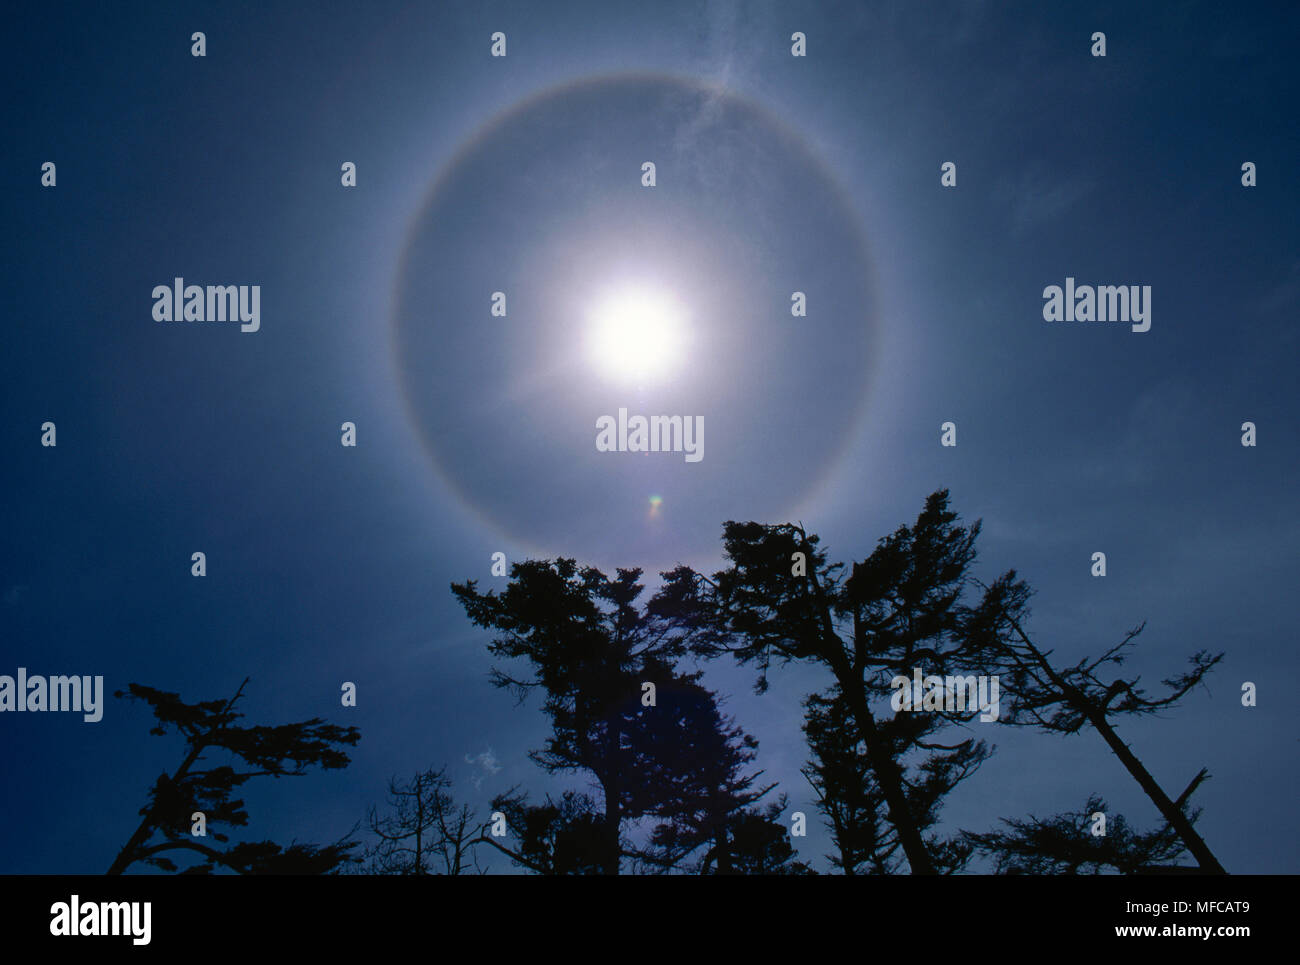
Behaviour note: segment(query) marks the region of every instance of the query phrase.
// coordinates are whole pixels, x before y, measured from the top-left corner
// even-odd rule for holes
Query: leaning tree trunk
[[[1155,805],[1166,820],[1175,830],[1203,870],[1215,874],[1228,874],[1197,832],[1179,803],[1172,801],[1110,724],[1105,709],[1057,673],[1041,650],[1032,642],[1019,623],[1012,619],[1010,623],[1051,683],[1070,706],[1087,718]],[[1199,781],[1194,781],[1184,796],[1189,795]]]
[[[1087,714],[1090,721],[1151,800],[1155,803],[1161,814],[1177,832],[1204,872],[1226,875],[1226,871],[1197,832],[1184,811],[1169,797],[1128,746],[1117,734],[1103,712],[1090,705],[1081,709]]]

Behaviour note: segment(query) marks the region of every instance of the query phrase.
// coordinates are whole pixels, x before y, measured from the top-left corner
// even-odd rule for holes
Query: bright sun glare
[[[681,306],[670,295],[644,288],[625,288],[612,293],[596,304],[588,318],[588,356],[595,368],[604,376],[620,380],[651,380],[671,373],[682,361],[687,336],[685,314]]]

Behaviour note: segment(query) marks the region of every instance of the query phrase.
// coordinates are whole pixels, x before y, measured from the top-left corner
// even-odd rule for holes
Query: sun
[[[684,360],[688,335],[685,309],[670,293],[643,286],[629,286],[610,292],[596,301],[588,314],[587,353],[590,362],[598,373],[614,381],[645,383],[671,375]]]

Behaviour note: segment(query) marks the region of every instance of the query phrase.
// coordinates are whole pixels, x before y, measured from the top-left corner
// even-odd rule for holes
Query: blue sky
[[[541,712],[489,687],[486,636],[466,622],[447,586],[471,576],[488,586],[491,553],[573,555],[602,566],[716,565],[723,520],[801,518],[840,560],[860,559],[943,486],[965,519],[983,518],[980,575],[1016,568],[1036,589],[1032,630],[1066,661],[1103,649],[1148,620],[1133,668],[1154,683],[1202,647],[1227,654],[1206,685],[1164,718],[1122,723],[1121,734],[1173,794],[1205,765],[1214,777],[1198,793],[1202,834],[1231,872],[1295,872],[1296,733],[1287,694],[1299,668],[1289,605],[1298,577],[1296,319],[1300,278],[1294,177],[1297,13],[1284,5],[1246,13],[1204,4],[1047,9],[1035,4],[811,4],[378,4],[365,5],[166,5],[25,11],[5,34],[6,290],[0,478],[0,672],[104,674],[107,692],[134,680],[202,699],[230,694],[248,674],[248,719],[284,721],[320,715],[363,731],[350,768],[248,790],[254,836],[321,841],[343,834],[382,796],[388,777],[446,763],[471,804],[516,784],[549,786],[525,755],[546,733]],[[150,781],[179,758],[138,707],[112,700],[99,724],[57,714],[0,717],[0,872],[96,872],[106,867],[131,830]],[[1068,739],[992,727],[999,753],[949,800],[949,826],[985,830],[1001,818],[1079,808],[1093,791],[1145,827],[1156,811],[1092,732]],[[613,384],[581,356],[583,311],[628,272],[674,292],[700,341],[668,384]],[[812,817],[798,702],[821,678],[792,667],[756,698],[750,672],[718,663],[707,678],[760,744],[759,765]],[[705,415],[706,459],[595,453],[594,417],[622,406]],[[149,292],[179,275],[196,284],[260,284],[262,330],[154,323]],[[1042,290],[1071,276],[1081,283],[1151,285],[1152,328],[1044,322]],[[800,854],[814,861],[830,846],[815,817]],[[510,315],[490,317],[488,294],[506,289]],[[809,292],[809,317],[789,316],[792,290]],[[341,681],[358,682],[358,707],[339,707]],[[658,161],[657,187],[640,186],[641,161]],[[940,423],[957,422],[957,448],[939,446]],[[338,445],[343,420],[358,425],[356,449]],[[508,57],[487,55],[495,30],[507,32]],[[38,445],[43,421],[57,422],[58,447]],[[39,186],[43,161],[57,162],[57,188]],[[808,35],[807,58],[788,55],[794,30]],[[341,162],[357,163],[357,187],[339,186]],[[189,576],[193,551],[208,554],[208,576]],[[207,57],[190,57],[192,31],[207,33]],[[1258,707],[1239,704],[1245,680],[1259,684]],[[1107,57],[1088,54],[1093,31],[1107,33]],[[940,187],[942,162],[957,163],[957,187]],[[1242,162],[1258,165],[1258,187],[1240,185]],[[1239,445],[1245,420],[1258,425],[1257,447]],[[1108,576],[1088,574],[1096,550],[1107,553]]]

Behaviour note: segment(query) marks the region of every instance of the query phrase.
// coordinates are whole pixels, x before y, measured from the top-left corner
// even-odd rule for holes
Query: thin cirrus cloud
[[[995,200],[1006,207],[1008,227],[1014,236],[1021,237],[1031,234],[1041,227],[1058,224],[1067,213],[1089,196],[1093,189],[1092,179],[1081,175],[1065,175],[1040,165],[1032,165],[1013,177],[1003,178],[994,191]]]

